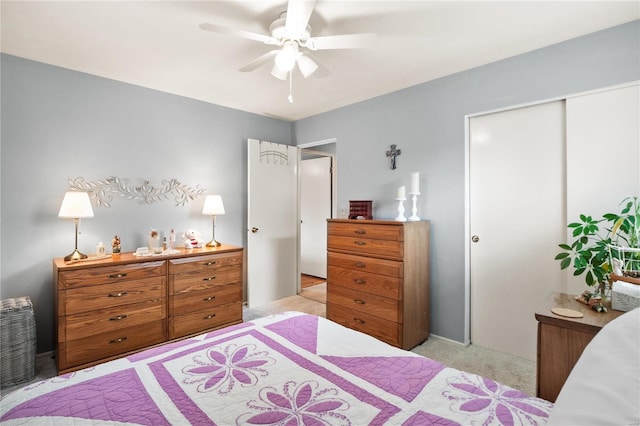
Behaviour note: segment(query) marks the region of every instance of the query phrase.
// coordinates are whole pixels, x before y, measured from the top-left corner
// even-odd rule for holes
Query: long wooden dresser
[[[429,221],[402,222],[377,220],[328,219],[327,254],[327,318],[353,329],[361,331],[397,347],[409,349],[425,341],[429,335]]]
[[[55,284],[55,303],[57,322],[57,367],[59,374],[72,371],[112,359],[167,341],[242,322],[243,248],[223,245],[215,248],[179,249],[177,254],[140,257],[130,253],[124,253],[105,259],[69,263],[60,258],[53,260],[53,273]]]

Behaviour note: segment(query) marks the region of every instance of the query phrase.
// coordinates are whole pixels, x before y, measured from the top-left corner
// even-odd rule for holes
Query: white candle
[[[406,187],[404,186],[402,186],[398,188],[397,197],[399,199],[405,199],[406,197]]]
[[[412,194],[416,194],[420,193],[419,186],[420,177],[420,173],[418,172],[412,172],[411,175],[411,192]]]

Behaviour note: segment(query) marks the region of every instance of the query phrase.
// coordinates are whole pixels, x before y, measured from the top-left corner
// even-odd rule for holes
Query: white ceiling
[[[328,77],[304,79],[297,71],[293,80],[294,104],[287,102],[289,83],[271,77],[269,64],[246,74],[237,70],[272,48],[259,42],[203,31],[197,26],[205,22],[266,34],[270,25],[287,6],[287,0],[233,1],[1,1],[1,49],[5,53],[237,109],[293,121],[542,47],[640,18],[640,1],[409,1],[319,0],[311,17],[312,36],[373,32],[378,34],[376,46],[366,49],[319,51],[313,55],[332,72]]]

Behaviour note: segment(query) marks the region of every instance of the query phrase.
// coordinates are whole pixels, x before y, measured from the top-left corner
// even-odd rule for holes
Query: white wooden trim
[[[337,138],[332,138],[328,139],[305,143],[297,145],[298,148],[308,148],[337,142]]]

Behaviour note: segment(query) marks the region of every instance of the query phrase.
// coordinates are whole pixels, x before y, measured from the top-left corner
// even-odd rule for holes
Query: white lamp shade
[[[94,217],[94,215],[89,196],[87,192],[73,191],[66,192],[59,211],[58,217],[63,218],[85,218]]]
[[[204,205],[202,213],[204,215],[224,215],[225,212],[221,196],[219,195],[207,195]]]
[[[304,78],[308,78],[311,75],[318,69],[318,65],[311,59],[307,55],[302,55],[298,58],[297,62],[299,69],[302,74]]]
[[[277,64],[274,64],[273,68],[272,66],[271,74],[275,77],[281,80],[286,80],[288,77],[289,71],[279,68]]]

